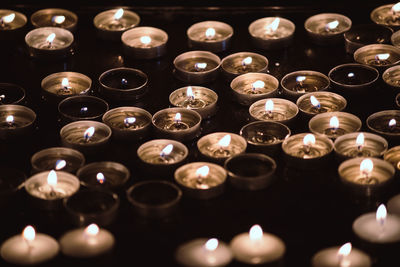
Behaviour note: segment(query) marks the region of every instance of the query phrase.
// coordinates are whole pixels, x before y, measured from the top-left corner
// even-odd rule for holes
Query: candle
[[[77,258],[90,258],[99,256],[108,252],[114,247],[115,240],[113,235],[108,231],[106,229],[100,228],[95,224],[90,224],[85,228],[81,228],[70,231],[64,234],[59,240],[62,253],[67,256]]]
[[[312,92],[314,93],[309,93],[302,95],[304,96],[299,97],[296,103],[299,109],[306,118],[310,118],[316,115],[321,113],[330,112],[341,111],[346,108],[347,104],[347,100],[340,95],[334,93],[328,92]]]
[[[36,120],[36,113],[32,110],[24,106],[18,105],[0,105],[0,139],[5,140],[17,140],[28,136],[32,134],[34,130],[34,123]]]
[[[27,21],[27,19],[25,15],[19,12],[17,12],[13,10],[4,9],[0,9],[0,31],[3,36],[3,33],[10,32],[18,30],[22,28],[26,25]]]
[[[383,44],[372,44],[361,47],[354,52],[354,60],[359,63],[368,65],[376,67],[379,70],[383,71],[389,67],[396,65],[400,62],[400,48],[391,45]]]
[[[232,253],[227,245],[223,242],[215,238],[207,239],[200,238],[185,243],[178,247],[175,254],[175,257],[178,263],[184,266],[190,267],[201,266],[207,267],[208,266],[226,266],[231,262],[233,257]]]
[[[353,132],[357,132],[361,127],[362,123],[360,119],[356,116],[350,113],[342,112],[329,112],[327,113],[322,113],[315,116],[309,121],[309,128],[311,132],[315,134],[324,135],[332,139],[335,139],[344,134]]]
[[[189,43],[189,47],[197,49],[205,50],[217,53],[221,52],[225,50],[229,49],[231,39],[233,35],[233,30],[231,26],[225,23],[217,21],[204,21],[202,22],[196,23],[189,27],[187,31],[187,35]]]
[[[384,71],[383,75],[382,73],[382,78],[386,85],[387,85],[392,89],[397,92],[398,89],[399,91],[400,85],[400,79],[398,78],[400,74],[400,66],[393,66]]]
[[[77,21],[78,21],[78,17],[75,13],[68,10],[56,8],[49,8],[47,9],[42,9],[32,14],[30,20],[32,24],[35,28],[46,27],[60,27],[69,30],[73,33],[76,29]]]
[[[391,29],[384,26],[371,24],[363,24],[357,25],[352,26],[350,30],[344,33],[346,53],[352,54],[359,48],[366,45],[373,44],[388,44],[390,43],[393,31]]]
[[[399,3],[395,4],[389,4],[380,6],[376,8],[371,12],[370,16],[372,21],[377,24],[394,28],[400,26],[400,7]]]
[[[400,137],[400,126],[398,122],[400,122],[400,110],[387,110],[374,113],[367,118],[366,123],[369,129],[374,132],[384,137],[389,143],[396,142]]]
[[[35,173],[52,170],[60,170],[71,173],[74,173],[81,167],[85,164],[85,158],[83,154],[76,150],[68,148],[58,147],[53,147],[51,148],[44,149],[35,153],[31,158],[32,172]]]
[[[21,234],[12,237],[7,240],[1,245],[0,252],[2,258],[6,261],[12,264],[21,265],[37,265],[49,261],[55,257],[56,257],[59,251],[59,245],[55,239],[45,234],[40,233],[36,233],[35,229],[32,226],[28,225]]]
[[[285,99],[279,98],[269,98],[263,99],[257,101],[250,106],[249,109],[250,116],[255,120],[279,122],[285,124],[290,124],[296,117],[299,111],[297,105],[290,101]]]
[[[253,72],[265,73],[268,69],[268,59],[260,54],[249,52],[238,52],[240,53],[235,53],[225,57],[221,62],[221,65],[223,72],[227,79],[231,80],[239,75],[248,73]]]
[[[274,262],[279,261],[284,255],[286,249],[283,241],[278,237],[274,235],[268,233],[264,233],[259,225],[255,225],[250,229],[249,233],[243,233],[236,236],[232,240],[230,244],[231,249],[234,255],[235,259],[243,263],[255,265],[256,264],[262,264]]]
[[[400,172],[400,156],[399,149],[400,151],[400,146],[395,146],[385,152],[384,156],[384,160],[388,162],[393,165],[396,170],[396,174],[399,170]]]
[[[3,104],[18,104],[22,103],[25,99],[26,94],[25,89],[18,85],[9,83],[0,83],[0,103]]]
[[[327,76],[319,72],[306,70],[300,70],[302,71],[297,71],[287,74],[282,78],[281,83],[282,88],[284,93],[288,98],[292,99],[296,99],[302,95],[308,93],[318,91],[323,91],[328,89],[330,84],[329,79]]]

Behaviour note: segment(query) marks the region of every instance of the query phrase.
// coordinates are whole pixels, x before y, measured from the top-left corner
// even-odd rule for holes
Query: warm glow
[[[298,82],[299,83],[304,81],[305,79],[306,81],[306,76],[297,76],[296,78],[296,82]]]
[[[15,13],[11,13],[11,14],[5,16],[1,18],[1,21],[5,23],[11,23],[15,18]]]
[[[103,173],[99,172],[100,173],[97,173],[96,177],[97,181],[101,184],[103,184],[105,180],[105,177]]]
[[[203,166],[197,169],[196,172],[196,176],[199,177],[203,178],[206,177],[209,173],[209,168],[206,164],[205,166]]]
[[[256,240],[261,240],[263,236],[263,232],[261,227],[259,225],[256,225],[252,226],[249,232],[249,236],[251,240],[255,241]]]
[[[215,238],[211,238],[213,239],[209,239],[205,244],[205,246],[206,250],[211,251],[217,250],[215,249],[217,248],[219,243],[217,239]]]
[[[93,135],[95,131],[95,129],[92,125],[92,127],[90,127],[84,132],[84,136],[85,140],[86,140],[90,139]]]
[[[250,57],[247,57],[242,60],[242,65],[245,66],[250,65],[251,64],[253,60],[252,61],[252,57],[248,56]]]
[[[63,169],[66,165],[66,161],[64,160],[57,160],[55,167],[55,170],[59,170]]]
[[[391,127],[394,127],[397,123],[395,119],[394,118],[390,120],[388,124],[390,128]]]
[[[362,161],[360,165],[360,171],[365,174],[367,175],[371,173],[373,169],[373,163],[371,159],[366,159],[362,160]]]
[[[266,26],[266,31],[269,32],[275,32],[279,26],[280,22],[280,18],[275,18],[272,23]]]
[[[99,232],[99,227],[95,224],[91,224],[85,228],[84,232],[89,236],[96,236]]]
[[[164,149],[163,148],[160,154],[161,156],[165,156],[170,154],[171,153],[173,149],[173,145],[172,144],[168,144]]]
[[[56,36],[56,34],[55,33],[51,33],[47,38],[46,40],[48,43],[52,43],[54,40]]]
[[[255,81],[253,84],[252,82],[252,86],[253,90],[256,89],[264,88],[265,84],[263,81],[259,80]]]
[[[186,96],[189,98],[194,98],[194,94],[191,86],[189,86],[187,87]]]
[[[65,16],[59,15],[61,16],[53,16],[52,21],[56,23],[57,24],[62,24],[65,20]]]
[[[310,100],[312,105],[315,107],[319,108],[321,106],[320,102],[316,99],[316,97],[312,95],[311,97],[310,95]]]
[[[341,246],[339,250],[338,251],[338,255],[342,258],[347,257],[351,252],[352,248],[352,244],[349,242]]]
[[[314,145],[316,141],[315,136],[312,134],[309,134],[305,135],[303,139],[303,143],[304,145],[309,146]]]
[[[270,99],[268,99],[265,104],[265,111],[270,112],[272,112],[274,108],[274,104],[272,100]]]
[[[143,36],[141,37],[140,38],[140,42],[145,45],[148,45],[152,40],[150,36]]]
[[[136,122],[136,118],[134,117],[128,117],[124,119],[124,123],[130,125],[128,124],[132,124]]]
[[[359,146],[363,146],[364,144],[364,142],[365,138],[363,133],[362,133],[358,134],[358,135],[356,139],[356,145]]]
[[[124,12],[125,11],[121,8],[117,10],[114,15],[114,19],[117,20],[121,19],[122,15],[123,17]]]
[[[207,63],[195,63],[195,69],[198,70],[202,70],[206,69],[207,65]]]
[[[62,85],[64,88],[68,88],[69,86],[69,82],[68,78],[63,78],[62,81]]]
[[[389,53],[386,53],[382,54],[378,54],[375,56],[376,60],[387,60],[390,56],[390,54]]]
[[[347,76],[350,78],[352,78],[356,75],[352,72],[350,72],[350,74],[349,72]]]
[[[205,35],[207,39],[211,39],[214,38],[214,37],[216,33],[215,29],[213,28],[207,28],[206,33],[205,31]]]
[[[228,147],[230,145],[231,139],[231,135],[228,134],[226,135],[218,141],[218,145],[221,147]]]
[[[337,117],[336,116],[332,116],[334,117],[331,117],[330,122],[330,127],[333,129],[338,129],[339,127],[339,121]]]
[[[384,224],[387,216],[387,212],[386,208],[384,204],[381,204],[378,208],[376,214],[376,218],[377,222],[378,222],[382,225]]]
[[[177,123],[181,122],[182,118],[181,120],[181,113],[178,112],[178,114],[177,112],[174,118],[174,121]]]
[[[6,122],[9,123],[13,123],[14,121],[14,116],[12,115],[8,115],[6,118]]]
[[[53,185],[57,185],[57,180],[58,180],[56,172],[53,170],[51,170],[48,175],[47,179],[47,183],[50,185],[55,186]]]
[[[24,240],[30,242],[34,240],[36,235],[36,231],[35,230],[32,226],[29,225],[25,227],[22,234]]]
[[[395,13],[400,11],[400,2],[398,2],[398,3],[393,5],[391,9],[393,13],[394,12]]]
[[[337,28],[338,24],[339,26],[339,21],[337,20],[335,20],[326,24],[326,28],[331,30]]]

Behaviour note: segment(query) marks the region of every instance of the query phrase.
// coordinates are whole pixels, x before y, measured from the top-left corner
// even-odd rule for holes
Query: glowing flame
[[[261,225],[255,225],[253,226],[252,226],[249,232],[249,234],[250,240],[254,241],[257,240],[261,240],[263,236],[263,232],[261,227],[259,226]]]
[[[63,78],[62,81],[62,83],[61,83],[64,88],[68,88],[69,86],[69,82],[68,78]]]
[[[56,34],[55,33],[51,33],[47,38],[46,41],[51,44],[54,40],[56,36]]]
[[[339,257],[343,258],[348,256],[351,252],[352,248],[352,244],[349,242],[341,246],[339,250],[338,249],[338,253]]]
[[[53,170],[51,170],[48,175],[47,178],[47,182],[48,184],[53,186],[56,185],[57,185],[57,180],[58,180],[56,172]]]
[[[400,2],[398,2],[398,3],[393,5],[391,9],[393,13],[396,13],[400,11]]]
[[[228,134],[226,135],[218,141],[218,145],[221,147],[228,147],[230,145],[231,141],[231,135]]]
[[[279,26],[280,22],[280,19],[279,18],[275,18],[272,23],[266,26],[266,31],[269,32],[275,32]]]
[[[356,145],[359,146],[363,146],[364,144],[364,142],[365,138],[363,133],[362,133],[358,134],[358,135],[356,139]]]
[[[114,20],[118,20],[121,19],[124,13],[124,10],[121,8],[119,9],[115,12],[113,19],[114,17]]]
[[[149,45],[147,44],[151,43],[152,40],[150,36],[143,36],[141,37],[140,38],[140,42],[145,45]]]
[[[103,184],[105,180],[105,177],[103,173],[99,172],[100,173],[97,173],[96,177],[97,181],[101,184]]]
[[[390,128],[391,127],[394,127],[397,123],[395,119],[394,118],[390,120],[388,124]]]
[[[216,33],[215,29],[211,27],[209,28],[207,28],[206,32],[205,30],[205,35],[207,39],[211,39],[214,38],[214,37]]]
[[[54,16],[52,17],[52,21],[56,23],[57,24],[62,24],[65,20],[65,16],[59,15],[61,16]]]
[[[10,124],[14,122],[14,116],[12,115],[8,115],[6,118],[6,122]]]
[[[195,63],[195,69],[199,71],[202,70],[206,69],[207,65],[207,63]]]
[[[24,240],[30,242],[34,240],[36,235],[36,232],[34,228],[30,225],[29,225],[25,227],[22,234]]]
[[[330,127],[333,129],[338,129],[339,127],[339,121],[337,117],[336,116],[332,116],[334,117],[331,117],[330,122]]]
[[[205,246],[206,250],[211,251],[217,250],[215,249],[217,248],[219,243],[217,239],[215,238],[211,238],[213,239],[209,239],[205,244]]]
[[[136,122],[136,118],[134,117],[128,117],[124,119],[124,123],[128,125],[132,124]]]
[[[253,90],[256,89],[264,88],[265,84],[263,81],[259,80],[258,80],[253,83],[252,84],[252,88]]]
[[[364,174],[368,175],[372,172],[373,168],[373,163],[371,159],[366,159],[362,160],[362,161],[360,165],[360,172],[364,173]]]
[[[378,207],[376,214],[376,218],[377,222],[378,222],[383,226],[386,220],[387,215],[387,211],[385,206],[386,205],[382,204]]]
[[[385,53],[381,54],[377,54],[375,57],[376,60],[387,60],[390,56],[390,54],[388,53]]]
[[[249,56],[249,57],[244,58],[242,61],[242,66],[246,66],[251,64],[253,60],[252,57]]]
[[[314,145],[316,141],[315,136],[312,134],[309,134],[305,135],[303,139],[303,143],[304,145],[309,146]]]
[[[66,161],[64,160],[57,160],[55,167],[55,170],[59,170],[63,169],[66,165]]]
[[[268,99],[265,104],[265,111],[270,112],[272,112],[274,108],[274,104],[272,100],[270,99]]]
[[[305,79],[306,81],[306,76],[297,76],[296,78],[296,82],[298,82],[299,83],[304,81]]]
[[[320,108],[321,106],[320,102],[316,99],[316,97],[312,95],[311,97],[310,95],[310,101],[313,106],[317,108]]]
[[[335,20],[326,24],[326,28],[332,30],[338,27],[339,23],[339,21],[337,20]]]
[[[202,177],[202,178],[206,177],[209,173],[209,168],[206,164],[205,166],[203,166],[197,169],[196,172],[196,176],[198,177]]]
[[[177,112],[174,118],[174,121],[177,123],[181,122],[181,113],[178,112],[178,114]]]
[[[89,127],[84,133],[84,139],[86,140],[90,139],[93,135],[95,131],[95,128],[92,126],[93,127]]]
[[[7,23],[11,23],[15,18],[15,13],[12,13],[10,14],[3,17],[2,17],[1,21],[2,19],[2,22]]]
[[[84,232],[89,236],[96,236],[99,232],[100,229],[99,228],[96,224],[92,223],[94,224],[91,224],[85,228]]]
[[[356,75],[354,73],[350,72],[350,74],[349,72],[347,76],[350,78],[354,77]]]
[[[189,86],[187,87],[186,96],[189,98],[194,98],[194,94],[191,86]]]
[[[173,145],[172,144],[168,144],[164,149],[163,148],[160,154],[161,156],[165,156],[170,154],[171,153],[173,149]]]

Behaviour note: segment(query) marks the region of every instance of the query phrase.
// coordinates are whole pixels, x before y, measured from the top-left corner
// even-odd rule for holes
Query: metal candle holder
[[[300,70],[302,71],[297,71],[287,74],[283,77],[281,81],[281,85],[283,89],[284,94],[289,98],[295,100],[304,94],[307,93],[326,90],[329,88],[330,84],[329,78],[325,75],[319,72],[307,70]]]
[[[280,98],[269,98],[267,99],[263,99],[258,101],[254,103],[249,107],[249,111],[250,115],[254,120],[279,122],[285,124],[289,124],[295,119],[297,115],[299,110],[296,104],[288,100]],[[273,109],[267,111],[267,105],[268,101],[272,101],[273,105]]]
[[[9,83],[0,83],[0,103],[3,104],[18,104],[22,103],[25,99],[26,94],[25,89],[18,85]]]
[[[0,18],[3,18],[3,22],[4,21],[4,17],[9,16],[13,16],[14,13],[14,18],[9,22],[5,22],[2,24],[0,24],[0,40],[6,40],[7,42],[11,42],[17,40],[16,38],[21,37],[19,36],[23,34],[24,27],[27,23],[27,19],[25,15],[19,12],[17,12],[13,10],[4,9],[0,9]]]
[[[35,28],[46,27],[60,27],[68,30],[72,32],[76,30],[77,23],[78,21],[78,17],[75,13],[68,10],[56,8],[50,8],[46,9],[42,9],[36,12],[31,15],[30,20],[32,24]]]
[[[362,24],[360,25],[356,25],[352,26],[350,30],[344,33],[345,44],[346,52],[352,54],[359,48],[366,45],[373,44],[389,44],[392,36],[393,31],[389,28],[384,26],[372,24]]]
[[[311,93],[308,93],[302,96],[297,100],[296,104],[301,112],[306,118],[310,118],[318,114],[322,113],[340,111],[344,110],[347,106],[347,102],[345,98],[340,95],[334,93],[328,92],[315,92]]]
[[[382,78],[386,85],[387,85],[394,90],[399,91],[400,91],[400,66],[393,66],[384,71],[383,75],[382,73]]]
[[[328,137],[332,139],[335,139],[342,135],[353,132],[359,131],[362,125],[361,120],[356,116],[350,113],[344,112],[331,112],[319,114],[313,117],[309,122],[309,128],[312,133],[319,135],[323,135]],[[331,124],[332,117],[336,117],[339,123],[338,127]]]
[[[240,75],[252,72],[262,73],[266,73],[268,70],[268,59],[262,55],[256,53],[248,52],[240,52],[229,55],[222,59],[221,66],[223,73],[228,80],[231,80]]]
[[[78,151],[74,149],[62,147],[53,147],[45,149],[35,153],[31,158],[32,172],[35,173],[44,171],[48,171],[53,169],[60,170],[71,173],[74,173],[81,167],[85,164],[85,158],[83,154]]]
[[[36,113],[32,110],[24,106],[18,105],[0,105],[0,139],[5,140],[17,140],[21,138],[29,136],[33,133],[34,129],[34,123],[36,120]]]
[[[372,131],[384,137],[389,143],[393,142],[397,142],[400,138],[400,110],[386,110],[384,111],[376,112],[369,116],[366,121],[367,127]]]
[[[396,65],[400,62],[400,48],[391,45],[383,44],[372,44],[361,47],[354,52],[354,60],[359,63],[369,65],[377,68],[378,70],[383,71],[389,67]]]
[[[398,28],[400,25],[400,14],[397,12],[392,10],[393,5],[395,4],[386,4],[388,5],[383,5],[376,8],[371,12],[370,17],[373,22],[379,25],[381,25],[393,28]]]

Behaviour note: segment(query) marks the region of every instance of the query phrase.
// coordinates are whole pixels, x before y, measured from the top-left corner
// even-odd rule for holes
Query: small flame
[[[140,38],[140,42],[145,45],[149,45],[147,44],[151,43],[152,40],[150,36],[143,36],[141,37]]]
[[[364,144],[364,142],[365,138],[363,133],[362,133],[358,134],[358,135],[356,139],[356,145],[359,146],[363,146]]]
[[[209,173],[209,168],[206,164],[205,166],[203,166],[197,169],[196,172],[196,176],[199,177],[203,178],[206,177]]]
[[[100,173],[97,173],[96,177],[97,181],[101,184],[103,184],[105,180],[105,177],[103,173],[99,172]]]
[[[61,15],[59,16],[54,16],[52,17],[52,21],[56,23],[57,24],[62,24],[65,20],[65,16]]]
[[[181,113],[178,112],[178,114],[177,112],[174,118],[174,122],[179,123],[180,123],[182,119],[181,118]]]
[[[57,184],[57,180],[58,180],[56,172],[53,170],[51,170],[48,175],[47,179],[47,183],[52,186],[58,185]]]
[[[14,116],[12,115],[8,115],[6,118],[6,122],[10,124],[14,122]]]
[[[218,141],[218,145],[221,147],[224,147],[225,148],[229,146],[231,142],[231,135],[228,134],[226,135]]]
[[[400,2],[398,2],[398,3],[393,5],[391,9],[393,13],[396,13],[400,11]]]
[[[191,86],[189,86],[187,87],[186,96],[189,98],[194,98],[194,94]]]
[[[311,97],[310,95],[310,100],[312,105],[317,108],[320,108],[321,106],[320,102],[316,99],[316,97],[312,95]]]
[[[58,160],[56,161],[55,170],[59,170],[63,169],[66,165],[66,161],[64,160]]]
[[[172,144],[168,144],[164,149],[163,148],[160,154],[161,156],[165,156],[170,154],[171,153],[173,149],[173,145]]]
[[[124,10],[121,8],[117,10],[114,15],[114,20],[118,20],[121,19],[124,13]]]
[[[24,240],[30,242],[31,242],[35,239],[36,233],[35,229],[30,225],[29,225],[25,227],[22,234]]]
[[[394,127],[397,123],[395,119],[394,118],[390,120],[388,125],[390,126],[388,127]]]
[[[390,56],[390,54],[388,53],[384,53],[382,54],[378,54],[375,56],[376,60],[387,60]]]
[[[55,33],[51,33],[47,38],[46,41],[51,44],[54,40],[56,36],[56,34]]]
[[[263,232],[261,226],[259,225],[255,225],[253,226],[252,226],[249,232],[250,240],[254,241],[257,240],[261,240],[263,236]]]
[[[330,127],[333,129],[338,129],[339,127],[339,121],[337,117],[336,116],[332,116],[334,117],[331,117],[330,122]]]
[[[136,122],[136,118],[134,117],[127,117],[124,119],[124,123],[128,125],[132,124]]]
[[[207,65],[207,63],[195,63],[195,69],[199,71],[202,70],[206,69]]]
[[[368,175],[372,172],[373,168],[373,163],[371,159],[366,159],[362,160],[362,161],[360,165],[360,172],[364,173],[364,174]]]
[[[244,58],[242,61],[242,66],[246,66],[251,64],[253,60],[252,57],[249,56],[249,57]]]
[[[296,82],[298,82],[299,83],[304,81],[305,79],[306,81],[306,76],[297,76],[296,78]]]
[[[265,104],[265,111],[270,112],[272,112],[274,109],[274,104],[272,100],[270,99],[268,99]]]
[[[352,248],[352,244],[349,242],[341,246],[339,250],[338,249],[338,253],[339,257],[343,258],[348,256],[351,252]]]
[[[252,86],[253,90],[256,89],[264,88],[265,86],[265,82],[261,81],[262,80],[259,80],[255,81],[253,84],[252,82]]]
[[[12,13],[3,17],[2,18],[1,20],[5,23],[10,23],[14,20],[16,15],[14,14],[16,13]]]
[[[303,144],[307,146],[310,146],[315,144],[316,143],[316,139],[314,135],[312,134],[308,134],[304,136],[303,140]]]
[[[62,81],[62,83],[61,83],[64,88],[68,88],[69,86],[69,82],[68,78],[63,78]]]
[[[96,236],[99,232],[100,229],[99,228],[96,223],[95,225],[94,223],[92,224],[91,224],[85,228],[84,232],[89,236]]]
[[[332,30],[338,27],[339,23],[339,21],[337,20],[335,20],[326,24],[326,28]]]
[[[93,135],[95,131],[95,128],[92,126],[93,127],[89,127],[84,133],[84,139],[86,140],[90,139]]]
[[[215,29],[211,27],[209,28],[207,28],[206,32],[205,30],[205,35],[207,39],[211,39],[214,38],[214,37],[216,33]]]
[[[266,26],[266,31],[269,32],[275,32],[279,26],[280,22],[280,18],[275,18],[272,23]]]
[[[209,239],[205,244],[205,247],[207,251],[215,251],[217,248],[219,243],[217,239],[215,238],[211,238],[213,239]]]
[[[386,205],[382,204],[378,207],[376,214],[376,218],[377,222],[378,222],[383,226],[386,220],[387,215],[387,211],[385,206]]]
[[[352,72],[350,72],[350,74],[349,72],[347,76],[350,78],[352,78],[356,75]]]

